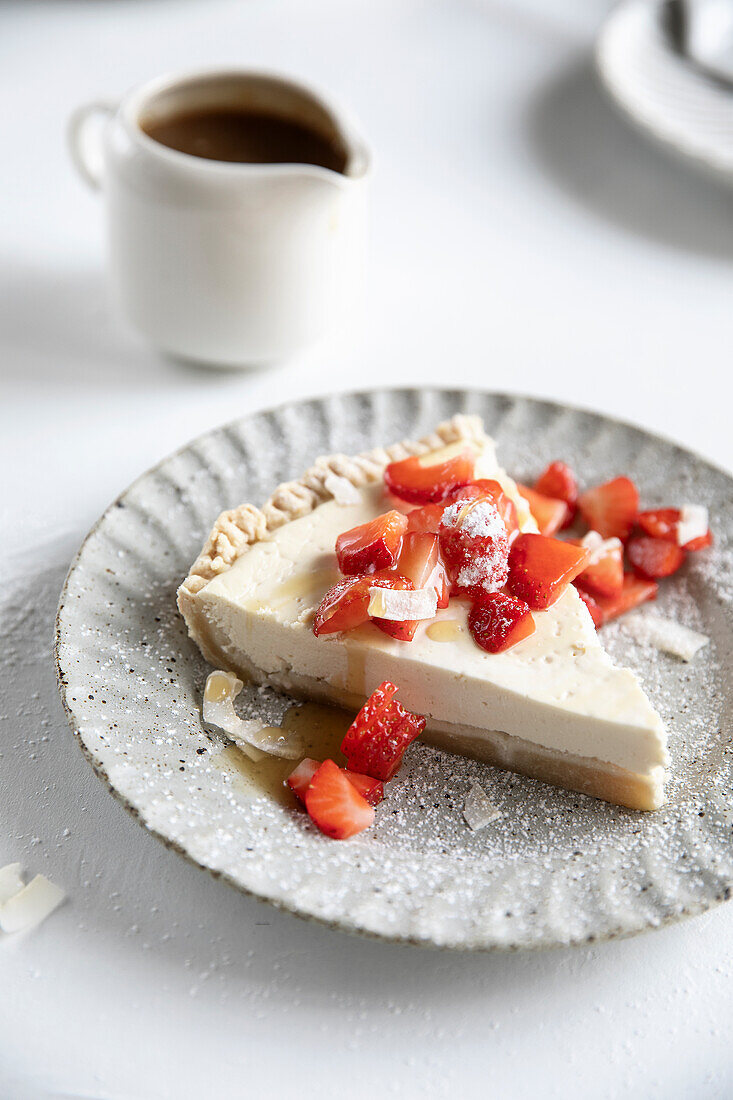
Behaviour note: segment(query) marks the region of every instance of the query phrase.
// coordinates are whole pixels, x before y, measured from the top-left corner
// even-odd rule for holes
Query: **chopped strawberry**
[[[421,457],[413,456],[387,465],[384,476],[386,487],[390,493],[402,500],[412,503],[421,504],[434,503],[442,500],[455,488],[468,482],[472,478],[475,460],[472,452],[467,449],[442,461],[430,462],[431,455]]]
[[[407,533],[438,533],[444,507],[441,502],[440,504],[430,504],[416,508],[407,514]]]
[[[316,772],[322,763],[306,756],[288,777],[286,783],[301,802],[305,802],[305,795]],[[366,801],[375,806],[382,801],[384,794],[384,788],[382,782],[361,774],[344,769],[344,773]]]
[[[503,593],[496,592],[489,594],[483,594],[474,601],[468,615],[468,624],[470,632],[478,645],[489,653],[499,653],[512,647],[533,633],[536,627],[530,610],[525,602]]]
[[[346,575],[360,575],[389,567],[393,564],[399,552],[402,538],[408,526],[407,517],[396,510],[392,510],[339,535],[336,541],[336,554],[341,572]]]
[[[437,607],[444,608],[448,606],[450,587],[447,571],[440,554],[440,542],[437,534],[413,532],[409,532],[404,536],[398,559],[395,564],[395,572],[409,580],[415,589],[435,587],[438,602]],[[420,620],[406,620],[398,621],[374,618],[373,623],[387,634],[401,641],[412,641]]]
[[[487,497],[493,500],[506,526],[508,535],[511,536],[513,532],[519,530],[519,526],[515,504],[504,491],[499,483],[492,479],[477,479],[453,491],[446,499],[445,504],[451,504],[459,501],[467,501]]]
[[[664,508],[641,512],[637,517],[637,522],[646,535],[655,538],[677,543],[679,524],[682,514],[680,509],[670,508]],[[706,548],[712,544],[712,535],[709,528],[706,533],[698,536],[685,543],[682,548],[687,551],[698,551]]]
[[[454,593],[472,596],[477,593],[498,591],[504,586],[508,573],[509,544],[506,527],[493,497],[484,495],[468,500],[459,499],[445,509],[441,523],[440,545]]]
[[[605,538],[617,537],[626,542],[638,513],[639,496],[637,488],[629,478],[622,476],[588,490],[578,497],[578,508],[583,518],[591,529],[598,531]]]
[[[510,552],[508,588],[513,595],[522,600],[533,610],[544,610],[557,600],[565,588],[585,567],[590,556],[589,549],[538,534],[525,532],[517,537]]]
[[[581,540],[568,540],[574,545],[585,546],[591,553],[589,563],[575,581],[576,586],[594,595],[613,596],[621,590],[624,575],[623,560],[623,544],[616,538],[604,540],[597,532],[590,532]]]
[[[645,534],[653,538],[661,539],[673,542],[677,542],[677,527],[680,517],[680,510],[675,508],[663,508],[639,512],[636,521]]]
[[[361,795],[343,770],[332,760],[325,760],[316,771],[305,793],[305,803],[308,814],[321,831],[334,839],[345,840],[374,824],[375,808]]]
[[[316,612],[312,631],[318,635],[352,630],[368,620],[369,590],[373,587],[382,587],[408,591],[414,587],[408,579],[388,570],[383,570],[378,573],[349,578],[339,582],[327,591]]]
[[[565,526],[572,517],[571,510],[565,501],[548,497],[524,485],[517,483],[517,488],[522,497],[526,500],[532,515],[537,523],[541,535],[550,536]]]
[[[305,802],[305,794],[315,773],[320,766],[320,762],[312,758],[305,757],[290,774],[285,781],[285,782],[301,802]]]
[[[348,761],[349,769],[386,781],[392,778],[400,766],[404,752],[414,739],[421,734],[426,724],[424,718],[412,714],[393,698],[396,688],[394,684],[385,681],[370,697],[360,711],[344,737],[341,749]]]
[[[663,539],[651,538],[647,536],[637,536],[630,539],[627,545],[628,556],[635,573],[642,578],[649,580],[668,576],[677,571],[684,562],[686,555],[685,550],[676,544]]]
[[[373,806],[378,805],[384,798],[384,785],[382,781],[360,773],[345,769],[345,773],[349,780],[368,803]]]
[[[586,606],[589,611],[595,627],[597,629],[604,623],[604,614],[596,599],[588,593],[577,587],[577,578],[575,582],[579,597]]]
[[[534,491],[544,496],[554,499],[564,501],[568,507],[568,514],[562,527],[569,526],[576,512],[578,495],[578,485],[576,477],[570,467],[562,461],[555,461],[550,463],[534,484]]]
[[[624,583],[620,593],[612,597],[597,597],[596,602],[602,613],[604,623],[609,621],[647,601],[656,599],[659,586],[655,581],[644,580],[628,572],[624,577]]]

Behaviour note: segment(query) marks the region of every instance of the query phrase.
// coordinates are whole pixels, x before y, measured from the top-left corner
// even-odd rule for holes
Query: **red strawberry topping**
[[[574,545],[585,546],[591,553],[589,563],[575,581],[576,586],[595,595],[612,596],[619,592],[623,584],[624,571],[623,564],[623,546],[619,539],[603,540],[597,532],[589,532],[583,540],[570,540]]]
[[[535,624],[529,608],[526,603],[509,595],[499,592],[479,596],[474,602],[469,612],[468,619],[469,630],[477,644],[489,653],[497,653],[507,650],[533,633],[535,629]]]
[[[332,633],[352,630],[368,620],[369,590],[373,587],[381,587],[402,590],[410,590],[414,587],[409,580],[387,570],[378,573],[349,578],[339,582],[326,592],[314,618],[313,631],[316,636]]]
[[[680,510],[673,508],[662,508],[640,512],[637,517],[637,522],[644,533],[650,537],[675,542],[677,541],[677,527],[680,517]]]
[[[339,535],[336,542],[336,551],[339,567],[344,575],[360,575],[389,567],[393,564],[399,552],[402,537],[407,529],[408,524],[407,517],[394,509]]]
[[[315,772],[305,793],[305,804],[308,814],[321,831],[335,839],[347,839],[372,825],[375,815],[374,807],[360,794],[345,772],[333,760],[325,760]]]
[[[564,501],[568,507],[568,514],[563,526],[567,526],[571,523],[576,511],[578,495],[578,485],[576,477],[570,467],[562,461],[553,461],[545,470],[536,481],[534,487],[534,491],[550,498]]]
[[[625,542],[629,535],[638,513],[639,496],[637,488],[629,478],[622,476],[586,491],[578,499],[579,511],[590,528],[597,531],[605,538],[617,537]]]
[[[425,532],[409,532],[404,537],[400,553],[394,568],[396,573],[410,581],[414,589],[435,588],[438,608],[444,608],[448,606],[450,586],[446,569],[441,557],[438,535]],[[400,641],[412,641],[420,620],[407,620],[395,621],[387,619],[374,618],[373,623],[386,633]]]
[[[639,512],[637,522],[646,535],[655,538],[677,543],[678,539],[679,525],[682,514],[681,509],[667,508]],[[712,535],[709,528],[706,533],[698,536],[685,543],[682,548],[687,551],[696,551],[704,549],[712,544]]]
[[[506,526],[510,541],[512,533],[519,530],[519,524],[515,504],[504,491],[499,483],[492,479],[480,479],[471,482],[453,491],[446,499],[445,505],[461,501],[465,502],[485,497],[493,500]]]
[[[647,601],[656,599],[659,586],[655,581],[644,580],[628,572],[624,577],[624,582],[620,593],[612,597],[596,597],[596,603],[602,612],[603,622],[609,621]]]
[[[469,449],[445,460],[429,463],[430,455],[421,458],[416,456],[392,463],[386,467],[384,477],[387,490],[400,499],[411,503],[424,504],[442,501],[454,489],[472,479],[475,459],[473,454]]]
[[[571,510],[565,501],[548,497],[524,485],[517,483],[517,488],[519,492],[525,499],[542,535],[551,536],[566,525],[572,518]]]
[[[628,556],[635,573],[642,578],[649,580],[668,576],[677,571],[684,561],[686,556],[684,549],[663,539],[651,538],[647,536],[638,536],[629,540],[627,547]]]
[[[305,796],[312,779],[322,762],[305,757],[288,777],[286,783],[301,802],[305,802]],[[375,806],[384,798],[384,788],[382,782],[361,774],[342,769],[344,773],[359,792],[371,805]]]
[[[509,544],[506,526],[492,497],[481,496],[467,501],[459,500],[445,508],[441,522],[440,543],[454,594],[472,595],[480,591],[491,592],[500,590],[505,584],[508,573]]]
[[[586,548],[534,533],[525,533],[518,536],[510,551],[508,588],[513,595],[522,600],[533,610],[544,610],[557,600],[565,588],[586,566],[591,553]]]
[[[441,502],[440,504],[430,504],[416,508],[407,514],[407,529],[409,533],[438,533],[444,507]]]
[[[346,734],[341,749],[346,757],[350,769],[386,781],[392,778],[400,766],[404,752],[414,739],[422,733],[426,723],[424,718],[412,714],[393,698],[397,689],[394,684],[385,681],[370,697],[359,712]]]
[[[597,629],[604,623],[604,613],[595,598],[588,593],[578,588],[578,594],[582,602],[585,604],[589,611],[595,627]]]

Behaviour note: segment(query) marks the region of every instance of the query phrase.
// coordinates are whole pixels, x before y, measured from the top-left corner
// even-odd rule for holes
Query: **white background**
[[[351,938],[300,922],[234,892],[162,848],[106,793],[71,740],[56,695],[51,659],[52,616],[66,565],[88,526],[128,481],[193,435],[232,417],[294,396],[387,383],[464,384],[546,395],[614,413],[674,437],[722,465],[730,463],[733,194],[647,144],[607,103],[592,74],[588,48],[607,7],[603,0],[422,0],[252,0],[116,0],[44,3],[28,0],[0,8],[0,521],[3,573],[0,666],[0,864],[15,859],[63,884],[70,899],[40,930],[0,942],[0,1096],[5,1100],[51,1096],[143,1100],[198,1097],[568,1097],[731,1097],[731,1005],[733,906],[628,942],[535,955],[475,956],[420,951]],[[162,70],[218,63],[271,66],[308,77],[351,105],[375,149],[371,295],[363,332],[275,370],[241,374],[201,371],[164,361],[125,332],[106,304],[101,210],[68,166],[63,122],[75,104],[100,94],[114,95]]]

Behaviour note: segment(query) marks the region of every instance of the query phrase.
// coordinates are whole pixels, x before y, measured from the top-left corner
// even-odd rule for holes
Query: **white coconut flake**
[[[62,889],[48,880],[45,876],[38,874],[34,878],[0,906],[0,929],[6,933],[18,932],[37,926],[64,901],[65,894]]]
[[[437,609],[437,593],[435,588],[425,588],[414,590],[400,590],[378,587],[374,587],[369,590],[368,614],[373,617],[399,621],[406,621],[430,619],[435,616]]]
[[[663,618],[655,613],[639,611],[623,617],[620,621],[621,626],[638,644],[648,645],[688,662],[692,660],[699,651],[709,643],[708,637],[676,622]]]
[[[706,507],[698,505],[684,505],[680,510],[680,516],[677,526],[677,544],[683,546],[694,539],[704,536],[707,532],[709,527],[708,511]]]
[[[0,906],[22,890],[24,886],[23,880],[21,876],[21,863],[12,863],[0,868]]]
[[[231,673],[219,670],[209,674],[205,687],[202,711],[204,724],[215,726],[230,739],[256,763],[265,753],[293,760],[304,755],[304,743],[302,738],[295,730],[288,733],[267,726],[259,719],[242,720],[235,712],[234,701],[243,688],[243,682]]]
[[[581,545],[590,550],[590,557],[588,561],[588,566],[594,565],[610,554],[616,552],[622,555],[623,551],[623,545],[619,539],[615,537],[604,540],[601,534],[595,530],[591,530],[585,535],[581,541]]]
[[[500,811],[493,805],[485,791],[475,780],[471,786],[466,798],[463,810],[463,816],[469,828],[474,832],[478,831],[502,816]]]
[[[358,488],[350,481],[344,477],[333,473],[329,473],[324,480],[324,487],[332,496],[337,505],[346,506],[360,503],[362,499],[362,495]]]

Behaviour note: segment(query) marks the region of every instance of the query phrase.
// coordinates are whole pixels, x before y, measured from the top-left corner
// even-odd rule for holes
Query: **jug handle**
[[[101,132],[98,122],[95,130],[91,130],[92,122],[102,114],[107,120],[116,112],[118,104],[112,101],[98,100],[81,106],[74,111],[69,120],[67,130],[67,142],[72,161],[80,176],[92,190],[100,190],[103,171],[103,153],[101,143]]]

